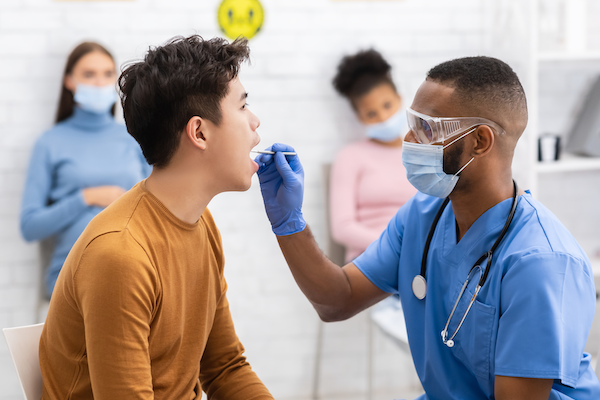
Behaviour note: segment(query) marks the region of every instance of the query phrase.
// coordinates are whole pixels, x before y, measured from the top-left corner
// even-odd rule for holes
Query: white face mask
[[[459,174],[473,161],[474,157],[469,161],[455,174],[446,174],[443,170],[443,150],[477,129],[475,127],[447,145],[445,146],[405,142],[403,143],[402,160],[407,172],[407,177],[409,181],[416,189],[425,194],[432,196],[443,198],[447,197],[453,190],[456,185],[459,178]]]
[[[81,84],[77,84],[74,96],[74,100],[77,105],[84,110],[97,114],[103,114],[108,113],[117,100],[117,96],[114,85],[101,86],[97,86]]]
[[[404,135],[408,130],[406,112],[399,109],[397,112],[384,121],[379,123],[371,124],[366,125],[366,133],[369,138],[379,140],[383,142],[390,142]]]

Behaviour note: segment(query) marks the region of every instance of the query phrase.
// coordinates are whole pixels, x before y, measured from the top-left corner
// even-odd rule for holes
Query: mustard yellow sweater
[[[188,224],[175,217],[148,191],[143,180],[91,221],[69,254],[56,284],[40,343],[40,361],[43,378],[43,399],[201,399],[201,387],[211,400],[232,400],[273,399],[245,359],[244,349],[235,332],[226,296],[227,287],[223,274],[224,260],[220,236],[209,210],[205,212],[196,224]]]

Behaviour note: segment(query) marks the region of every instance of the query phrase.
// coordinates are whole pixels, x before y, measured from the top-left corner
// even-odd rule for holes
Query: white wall
[[[485,53],[489,2],[476,0],[333,1],[327,0],[262,0],[267,20],[261,33],[251,41],[252,67],[244,67],[240,78],[250,94],[249,103],[262,122],[259,130],[264,147],[275,141],[291,143],[298,150],[306,170],[305,216],[319,242],[326,243],[324,196],[321,175],[321,165],[332,161],[339,148],[361,135],[349,106],[333,92],[330,82],[340,56],[374,45],[394,64],[394,76],[408,103],[430,67],[449,58]],[[0,0],[0,327],[34,323],[41,273],[38,244],[26,244],[19,235],[18,218],[23,181],[31,147],[38,136],[52,125],[65,57],[73,46],[85,39],[99,40],[115,53],[119,62],[141,57],[149,45],[159,45],[174,35],[198,33],[208,38],[219,34],[216,22],[217,0],[137,0],[126,2],[62,2],[50,0]],[[218,196],[210,205],[222,233],[226,256],[226,272],[230,287],[229,297],[237,331],[246,347],[250,362],[277,399],[307,399],[310,393],[318,322],[316,315],[295,284],[280,253],[265,216],[257,182],[247,193],[234,193]],[[322,391],[333,396],[363,395],[366,388],[366,316],[350,322],[325,326],[326,340],[322,370]],[[380,335],[375,335],[375,388],[382,398],[402,397],[418,383],[409,357]],[[0,400],[19,398],[19,391],[4,342],[0,339]]]

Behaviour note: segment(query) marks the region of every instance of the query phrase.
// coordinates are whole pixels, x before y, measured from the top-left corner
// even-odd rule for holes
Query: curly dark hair
[[[461,101],[468,105],[474,110],[484,113],[495,114],[500,118],[504,116],[505,121],[496,121],[501,124],[512,125],[508,121],[517,119],[524,120],[526,125],[527,115],[527,108],[525,92],[517,75],[509,65],[496,58],[484,56],[467,57],[451,60],[440,64],[432,68],[427,74],[427,79],[454,88],[455,92]],[[489,115],[482,115],[490,119]]]
[[[168,165],[179,144],[180,136],[190,118],[198,116],[220,125],[222,117],[220,101],[227,95],[229,82],[237,77],[240,64],[249,58],[248,39],[240,38],[231,43],[221,38],[204,39],[198,35],[187,37],[175,37],[162,46],[150,48],[143,61],[135,62],[125,66],[118,81],[126,125],[129,132],[139,144],[148,163],[160,168]]]
[[[343,57],[338,66],[337,71],[332,83],[338,93],[347,98],[352,102],[362,96],[366,94],[375,87],[383,83],[390,85],[396,92],[396,87],[393,82],[391,76],[391,66],[382,56],[379,52],[373,49],[357,52],[356,54]]]

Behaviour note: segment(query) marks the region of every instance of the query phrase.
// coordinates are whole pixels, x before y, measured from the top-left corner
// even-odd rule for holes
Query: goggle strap
[[[448,147],[459,140],[463,138],[467,135],[476,130],[477,128],[477,126],[463,134],[456,139],[451,142],[443,147],[443,149],[447,148]]]

